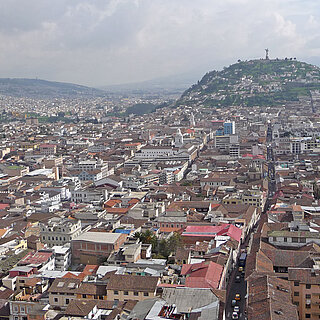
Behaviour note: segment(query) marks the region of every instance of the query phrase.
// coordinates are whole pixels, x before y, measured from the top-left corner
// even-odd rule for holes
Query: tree
[[[144,231],[146,232],[136,232],[134,236],[135,238],[140,240],[141,243],[146,244],[152,244],[152,249],[153,253],[156,249],[157,247],[157,237],[149,230]]]
[[[172,252],[175,252],[177,248],[181,246],[182,243],[181,236],[179,233],[175,232],[174,233],[168,240],[162,239],[159,244],[159,249],[158,253],[166,258],[168,258]]]
[[[135,238],[140,240],[141,243],[150,244],[152,244],[152,251],[154,255],[154,257],[163,258],[167,259],[170,255],[171,253],[176,251],[176,250],[182,243],[181,236],[179,233],[175,232],[174,233],[171,237],[167,239],[163,239],[159,241],[155,235],[149,230],[148,230],[144,232],[136,232],[134,236]]]

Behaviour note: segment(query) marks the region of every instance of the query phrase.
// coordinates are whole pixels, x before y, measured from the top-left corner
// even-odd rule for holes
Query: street
[[[225,309],[225,317],[227,320],[232,319],[232,314],[234,310],[234,306],[232,306],[232,302],[235,298],[236,294],[240,294],[240,300],[236,301],[236,305],[240,307],[239,318],[237,319],[246,320],[247,318],[245,311],[246,305],[246,283],[245,278],[241,276],[242,272],[239,271],[239,256],[234,269],[231,274],[230,281],[227,291],[227,297]],[[275,162],[272,144],[272,126],[270,122],[268,126],[267,137],[267,151],[266,158],[268,165],[268,196],[267,201],[262,214],[265,214],[269,207],[269,201],[272,197],[276,191],[275,170]],[[241,246],[241,250],[246,249],[246,240]],[[236,283],[236,276],[240,276],[240,283],[239,281],[239,277]]]
[[[240,306],[239,319],[245,320],[246,318],[244,314],[245,307],[246,303],[245,304],[246,288],[246,282],[242,276],[241,278],[241,272],[238,271],[239,265],[237,262],[235,269],[232,271],[231,280],[226,303],[226,319],[232,319],[232,313],[234,309],[232,305],[232,300],[234,300],[236,294],[240,294],[240,301],[237,301],[236,305]],[[236,276],[240,276],[240,282],[236,282]]]

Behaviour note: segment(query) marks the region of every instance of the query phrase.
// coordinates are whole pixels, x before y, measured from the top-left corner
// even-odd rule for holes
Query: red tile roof
[[[202,262],[204,263],[192,264],[187,264],[182,266],[181,274],[187,276],[185,284],[187,287],[196,288],[209,288],[218,289],[219,287],[221,277],[223,270],[223,266],[220,265],[214,262]]]
[[[215,226],[187,226],[186,230],[182,233],[183,236],[206,237],[210,237],[214,238],[219,235],[224,236],[229,236],[233,239],[239,242],[241,238],[242,233],[241,229],[233,225],[229,224],[221,224],[223,225]]]
[[[3,210],[11,206],[9,205],[11,204],[2,203],[0,203],[0,210]]]
[[[26,265],[31,264],[36,265],[44,263],[48,261],[49,259],[53,254],[52,252],[48,252],[39,251],[35,252],[30,252],[22,259],[19,262],[20,265]]]

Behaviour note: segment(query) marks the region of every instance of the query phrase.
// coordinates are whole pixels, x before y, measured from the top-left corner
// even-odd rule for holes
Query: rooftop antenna
[[[269,48],[265,49],[266,55],[265,59],[268,60],[269,60],[269,49],[267,49]]]

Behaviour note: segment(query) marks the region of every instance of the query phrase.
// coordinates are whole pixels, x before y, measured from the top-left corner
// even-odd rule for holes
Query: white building
[[[69,242],[76,237],[82,233],[81,226],[81,221],[79,220],[70,219],[56,218],[51,218],[47,224],[40,224],[41,229],[40,233],[41,237],[41,242],[46,244],[50,247],[57,246],[62,246]]]
[[[55,270],[62,271],[64,271],[68,269],[71,264],[71,251],[69,246],[53,246],[52,249],[54,251],[55,259]]]

